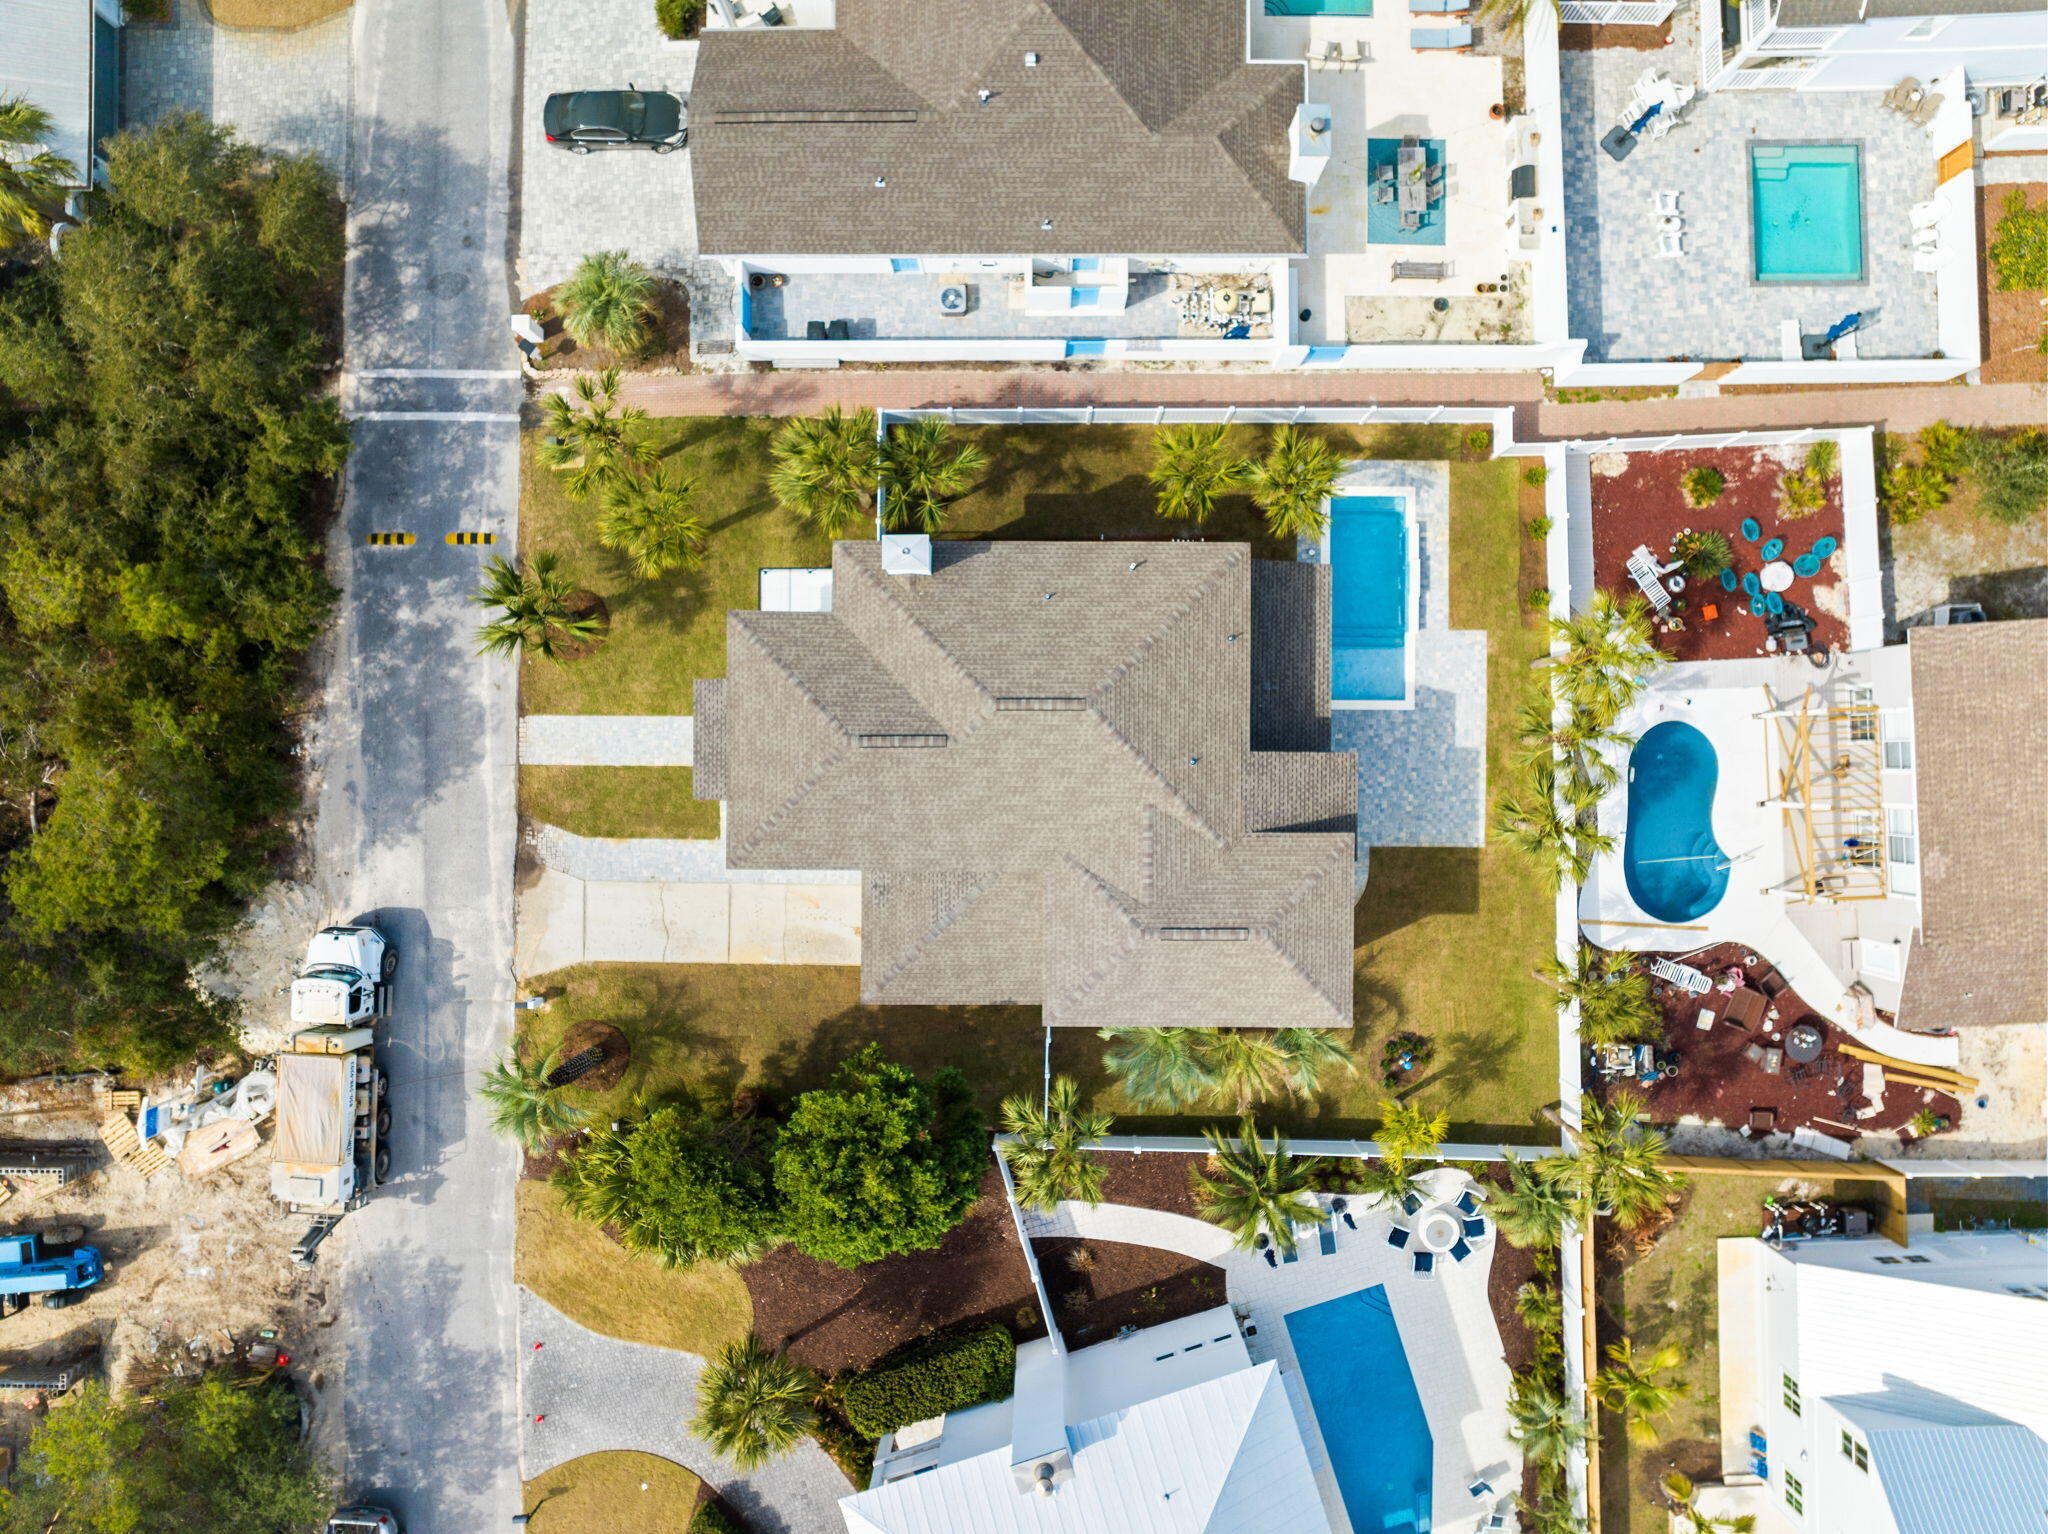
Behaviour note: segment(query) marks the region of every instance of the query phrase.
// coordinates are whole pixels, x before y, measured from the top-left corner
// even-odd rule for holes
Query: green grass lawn
[[[692,799],[692,771],[689,767],[523,766],[519,770],[519,811],[522,816],[583,836],[606,838],[716,838],[719,828],[718,802]]]
[[[534,1516],[532,1525],[551,1534],[678,1534],[685,1529],[702,1494],[699,1477],[669,1459],[635,1451],[607,1451],[574,1458],[523,1483],[523,1508]]]

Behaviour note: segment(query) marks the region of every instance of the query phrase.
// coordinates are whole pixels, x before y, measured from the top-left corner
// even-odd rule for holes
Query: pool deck
[[[1278,1361],[1332,1527],[1339,1534],[1381,1534],[1354,1528],[1346,1514],[1285,1323],[1285,1315],[1379,1284],[1385,1287],[1432,1437],[1433,1528],[1437,1534],[1473,1534],[1486,1514],[1520,1487],[1520,1453],[1508,1436],[1507,1400],[1511,1381],[1486,1289],[1496,1236],[1462,1265],[1447,1263],[1434,1281],[1414,1276],[1409,1255],[1388,1245],[1389,1214],[1355,1196],[1348,1201],[1357,1229],[1336,1225],[1336,1252],[1322,1256],[1313,1232],[1306,1235],[1299,1260],[1269,1268],[1259,1253],[1235,1251],[1219,1227],[1185,1216],[1115,1204],[1062,1204],[1050,1214],[1022,1213],[1027,1236],[1073,1236],[1162,1247],[1221,1267],[1231,1304],[1249,1312],[1247,1345],[1253,1362]],[[1425,1188],[1454,1197],[1468,1179],[1452,1168],[1423,1173]],[[1495,1497],[1474,1501],[1465,1488],[1479,1475],[1496,1487]]]

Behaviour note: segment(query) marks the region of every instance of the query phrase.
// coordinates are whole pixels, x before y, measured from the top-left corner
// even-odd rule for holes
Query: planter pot
[[[751,291],[759,291],[768,283],[766,274],[756,272],[749,274],[748,285]]]
[[[1501,120],[1505,115],[1505,108],[1503,103],[1495,103],[1489,109],[1489,116],[1495,120]]]

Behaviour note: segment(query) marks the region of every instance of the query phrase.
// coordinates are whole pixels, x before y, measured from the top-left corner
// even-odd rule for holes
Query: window
[[[1910,895],[1918,892],[1917,869],[1917,822],[1915,809],[1908,805],[1887,805],[1885,809],[1885,853],[1887,864],[1888,885],[1894,893]]]
[[[1842,1455],[1853,1463],[1858,1469],[1867,1473],[1869,1466],[1867,1446],[1853,1437],[1848,1431],[1844,1430],[1840,1436],[1840,1446]]]
[[[1782,1397],[1785,1407],[1795,1415],[1801,1415],[1802,1411],[1799,1387],[1795,1379],[1786,1373],[1782,1378]]]
[[[1918,1254],[1910,1254],[1901,1259],[1907,1264],[1926,1264],[1932,1260],[1927,1256]]]
[[[1892,1255],[1882,1255],[1875,1258],[1876,1263],[1883,1265],[1897,1265],[1901,1260],[1898,1256]]]
[[[1927,17],[1919,20],[1909,29],[1900,36],[1902,41],[1916,42],[1930,39],[1946,28],[1952,18],[1940,17]]]
[[[1882,734],[1884,749],[1884,766],[1887,771],[1905,771],[1913,769],[1914,763],[1910,716],[1907,710],[1889,709],[1882,712]]]
[[[1794,1512],[1803,1514],[1803,1485],[1797,1477],[1788,1471],[1785,1475],[1784,1493],[1787,1504]]]

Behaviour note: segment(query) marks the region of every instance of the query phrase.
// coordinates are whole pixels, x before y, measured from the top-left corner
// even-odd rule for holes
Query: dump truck
[[[25,1308],[30,1296],[40,1296],[44,1308],[60,1308],[71,1303],[79,1293],[100,1281],[104,1271],[100,1252],[90,1245],[74,1246],[60,1252],[44,1246],[39,1234],[22,1233],[0,1237],[0,1317],[12,1315]]]
[[[373,1022],[388,1011],[391,982],[399,961],[397,951],[377,928],[365,924],[324,927],[309,941],[306,955],[290,986],[290,1013],[293,1024],[354,1026]]]
[[[315,1221],[292,1255],[301,1266],[311,1262],[313,1250],[343,1214],[356,1207],[387,1178],[389,1172],[387,1078],[375,1063],[373,1027],[322,1025],[300,1031],[277,1058],[276,1130],[272,1148],[271,1195],[296,1213],[312,1213]]]

